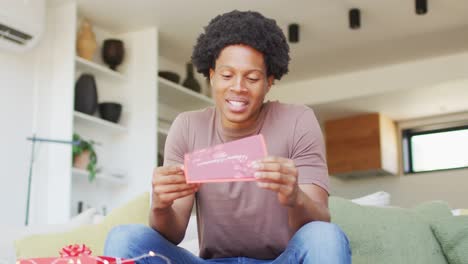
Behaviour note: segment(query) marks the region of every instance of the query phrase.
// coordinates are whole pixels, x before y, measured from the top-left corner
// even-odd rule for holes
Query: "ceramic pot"
[[[99,103],[99,111],[100,115],[103,119],[111,122],[118,123],[119,120],[121,115],[122,109],[122,105],[118,103],[109,102]]]
[[[86,20],[84,20],[81,24],[77,38],[77,45],[76,43],[78,56],[79,56],[87,60],[91,61],[93,57],[97,47],[97,44],[94,32],[93,32],[91,24]]]
[[[106,39],[103,44],[102,51],[102,58],[105,63],[109,65],[109,66],[112,70],[116,70],[116,67],[121,64],[124,58],[125,51],[124,48],[124,44],[121,40],[115,39]]]
[[[193,71],[193,66],[191,63],[187,63],[186,68],[187,73],[187,77],[186,78],[182,84],[183,86],[188,88],[196,92],[200,92],[201,91],[201,87],[197,80],[195,79]]]
[[[79,78],[75,86],[75,103],[74,108],[75,110],[89,115],[93,115],[96,112],[98,104],[98,97],[96,83],[93,75],[87,74],[82,74]]]
[[[180,77],[177,73],[170,71],[159,71],[158,74],[161,77],[168,80],[173,82],[175,83],[179,83],[180,79]]]
[[[90,152],[86,150],[87,151],[83,151],[80,155],[75,156],[73,162],[73,167],[79,169],[83,170],[87,170],[87,167],[90,161]]]

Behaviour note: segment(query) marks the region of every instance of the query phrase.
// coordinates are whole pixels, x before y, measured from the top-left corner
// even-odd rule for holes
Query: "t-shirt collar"
[[[215,107],[216,123],[216,129],[220,136],[222,137],[223,141],[228,141],[238,139],[249,136],[257,134],[260,132],[264,120],[269,107],[270,101],[266,101],[268,102],[264,102],[260,110],[260,113],[258,117],[257,122],[255,122],[253,126],[240,129],[228,128],[223,126],[221,120],[221,114],[217,107]]]

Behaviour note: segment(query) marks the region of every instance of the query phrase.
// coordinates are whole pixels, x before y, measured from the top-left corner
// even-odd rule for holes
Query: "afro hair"
[[[209,72],[210,68],[214,69],[216,60],[224,48],[231,45],[241,44],[249,46],[255,49],[263,54],[268,76],[274,76],[275,79],[280,80],[283,75],[288,73],[288,65],[290,60],[289,51],[289,47],[284,34],[277,24],[275,20],[267,18],[257,12],[251,11],[241,11],[236,10],[220,15],[211,20],[209,24],[203,29],[206,31],[199,36],[193,50],[192,61],[198,72],[209,78]]]

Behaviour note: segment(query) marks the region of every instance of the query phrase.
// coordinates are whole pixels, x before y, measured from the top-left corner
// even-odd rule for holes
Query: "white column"
[[[72,134],[72,128],[74,97],[74,68],[75,46],[76,14],[76,4],[73,0],[48,8],[47,15],[46,32],[38,50],[39,57],[36,59],[35,72],[37,87],[37,94],[35,110],[35,119],[33,123],[36,127],[35,133],[39,137],[63,140],[71,140]],[[36,155],[35,168],[33,175],[30,217],[30,224],[49,224],[64,223],[69,219],[70,211],[71,163],[71,145],[48,143],[38,143]]]

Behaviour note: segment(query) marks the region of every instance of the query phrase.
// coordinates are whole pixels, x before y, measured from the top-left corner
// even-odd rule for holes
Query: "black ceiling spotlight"
[[[288,27],[288,34],[289,42],[294,43],[300,42],[299,41],[299,25],[294,23],[295,24],[290,24]]]
[[[360,10],[356,8],[354,8],[349,10],[349,25],[351,29],[359,29],[361,24],[360,15]]]
[[[415,10],[416,14],[421,15],[423,15],[427,13],[427,0],[415,0]]]

